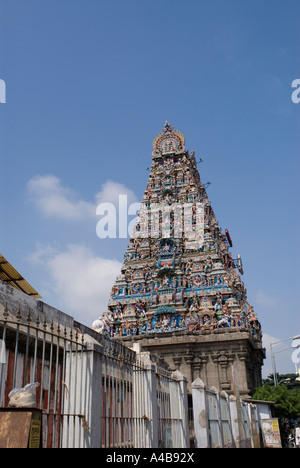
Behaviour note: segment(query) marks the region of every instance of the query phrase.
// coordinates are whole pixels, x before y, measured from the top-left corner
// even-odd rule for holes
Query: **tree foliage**
[[[276,386],[273,383],[273,376],[269,376],[268,380],[265,380],[263,386],[257,389],[252,396],[253,399],[268,401],[273,401],[275,404],[275,416],[279,418],[297,419],[300,418],[300,386],[296,380],[295,381],[296,375],[278,375],[278,382],[283,382]],[[290,382],[286,380],[290,378]]]

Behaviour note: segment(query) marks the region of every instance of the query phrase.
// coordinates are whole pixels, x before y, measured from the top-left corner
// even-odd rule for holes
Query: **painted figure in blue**
[[[154,316],[151,320],[152,329],[153,329],[157,328],[155,327],[156,319]]]

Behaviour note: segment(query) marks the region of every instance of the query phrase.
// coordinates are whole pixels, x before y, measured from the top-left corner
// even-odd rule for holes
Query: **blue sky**
[[[32,284],[43,296],[44,300],[88,324],[102,312],[111,285],[119,269],[127,243],[126,239],[97,239],[95,208],[97,201],[114,201],[119,193],[127,193],[131,202],[140,200],[146,186],[152,151],[152,141],[167,120],[185,135],[187,148],[204,160],[199,166],[202,182],[212,181],[207,193],[221,227],[229,229],[233,242],[232,256],[242,255],[248,299],[259,316],[267,341],[284,339],[300,333],[298,293],[299,287],[299,127],[300,104],[291,102],[292,80],[300,78],[299,43],[299,2],[295,0],[225,0],[154,0],[150,2],[131,0],[43,0],[0,0],[0,79],[5,80],[7,89],[6,104],[0,104],[1,204],[0,251]],[[289,351],[277,355],[279,370],[293,370]]]

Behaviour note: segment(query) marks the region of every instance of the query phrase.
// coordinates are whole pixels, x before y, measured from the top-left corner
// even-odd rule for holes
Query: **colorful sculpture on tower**
[[[122,337],[147,334],[158,334],[174,332],[198,332],[220,328],[235,328],[239,327],[251,329],[254,335],[260,335],[260,325],[252,308],[247,301],[246,290],[241,279],[243,271],[241,258],[233,259],[229,250],[233,246],[228,230],[222,233],[206,193],[206,189],[200,179],[194,152],[189,153],[185,148],[185,140],[183,135],[167,122],[162,131],[153,141],[153,159],[148,182],[142,201],[140,213],[127,249],[121,271],[112,289],[107,311],[95,326],[99,332],[104,332],[113,337]]]

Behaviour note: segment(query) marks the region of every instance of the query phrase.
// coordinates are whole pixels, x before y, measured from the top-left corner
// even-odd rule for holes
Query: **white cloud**
[[[46,175],[38,175],[29,180],[27,187],[28,192],[31,200],[45,217],[55,217],[67,220],[76,221],[84,219],[95,215],[95,204],[90,202],[79,199],[72,190],[63,186],[60,180],[55,176],[51,174]]]
[[[123,184],[108,180],[101,186],[101,191],[96,194],[97,203],[103,203],[101,202],[112,203],[117,209],[119,202],[119,195],[127,195],[128,205],[132,203],[136,203],[138,201],[136,196],[134,192],[130,189],[129,189]]]
[[[30,253],[26,256],[26,260],[30,262],[33,265],[37,267],[42,267],[40,266],[46,265],[50,258],[51,258],[55,255],[60,252],[60,247],[59,243],[48,244],[46,245],[39,242],[37,242],[36,245],[36,249],[35,251]]]
[[[27,260],[39,271],[44,271],[44,278],[41,282],[40,292],[48,303],[75,317],[79,321],[89,325],[107,309],[107,305],[112,286],[121,269],[121,263],[114,259],[106,259],[95,255],[91,249],[86,247],[80,240],[79,244],[70,244],[63,248],[58,242],[49,244],[37,243],[35,251],[27,256]],[[57,218],[70,221],[78,221],[91,219],[97,220],[96,211],[99,203],[113,203],[118,213],[119,195],[126,195],[128,206],[138,201],[134,193],[123,184],[108,180],[102,185],[100,190],[95,196],[93,201],[86,201],[82,199],[71,190],[63,185],[60,179],[51,174],[46,175],[37,175],[28,181],[27,190],[31,201],[38,209],[43,216],[50,218]]]
[[[112,286],[121,269],[121,263],[114,259],[106,259],[95,256],[91,249],[85,246],[78,244],[69,244],[65,250],[58,250],[57,246],[44,245],[38,244],[36,251],[28,256],[28,260],[33,264],[42,266],[45,268],[48,279],[47,284],[47,293],[51,299],[50,305],[56,304],[64,312],[75,317],[79,321],[91,327],[92,322],[107,310],[107,305]]]
[[[64,186],[59,178],[51,174],[46,175],[38,175],[31,178],[27,184],[27,190],[30,200],[46,218],[54,217],[71,221],[79,221],[91,218],[96,216],[96,209],[98,204],[104,202],[108,202],[113,204],[118,210],[119,202],[119,195],[126,195],[127,199],[128,205],[132,203],[137,202],[137,198],[132,190],[128,189],[124,184],[119,183],[109,180],[102,185],[101,189],[95,196],[93,201],[82,200],[73,190]]]

